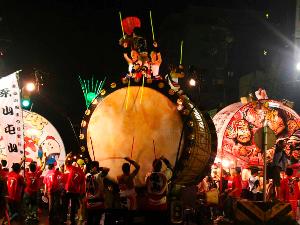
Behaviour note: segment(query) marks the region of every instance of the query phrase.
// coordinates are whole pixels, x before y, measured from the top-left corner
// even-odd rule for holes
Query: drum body
[[[197,183],[214,159],[216,147],[216,137],[211,120],[208,123],[207,120],[185,95],[179,95],[169,89],[167,85],[160,81],[156,81],[141,87],[137,82],[129,86],[126,84],[112,84],[103,90],[100,95],[96,98],[87,111],[82,123],[82,128],[80,138],[82,141],[82,151],[88,159],[99,161],[100,166],[111,168],[109,174],[114,180],[117,176],[122,174],[122,164],[125,163],[124,157],[129,157],[138,162],[140,166],[140,170],[135,181],[137,186],[141,186],[145,184],[145,177],[152,169],[152,163],[154,159],[163,156],[169,160],[171,164],[175,166],[174,171],[173,182],[180,184],[186,184]]]

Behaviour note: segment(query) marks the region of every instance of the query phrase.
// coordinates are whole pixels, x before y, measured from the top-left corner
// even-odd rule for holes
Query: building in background
[[[241,3],[229,4],[221,6],[217,3],[204,6],[191,6],[180,12],[172,14],[166,19],[160,28],[161,43],[164,53],[165,64],[178,64],[180,56],[180,41],[184,40],[183,57],[183,63],[186,67],[187,75],[183,83],[189,95],[197,104],[209,109],[221,107],[240,100],[240,96],[255,91],[259,87],[263,87],[270,93],[273,98],[287,98],[293,101],[294,96],[293,89],[287,85],[294,85],[294,67],[293,63],[295,21],[296,1],[294,0],[283,2],[279,0],[265,1],[256,1],[252,0]],[[195,77],[196,73],[199,87],[188,87],[188,82],[191,77]],[[189,70],[192,66],[193,70]]]

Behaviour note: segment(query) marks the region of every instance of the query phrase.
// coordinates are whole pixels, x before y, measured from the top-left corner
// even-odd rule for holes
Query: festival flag
[[[20,162],[20,161],[24,153],[23,146],[23,128],[22,111],[20,103],[20,90],[18,84],[17,74],[13,73],[0,79],[0,159],[7,159],[8,165],[10,168],[13,162]]]

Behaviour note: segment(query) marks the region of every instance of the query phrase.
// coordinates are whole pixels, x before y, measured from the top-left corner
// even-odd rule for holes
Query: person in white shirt
[[[257,201],[257,198],[259,191],[260,184],[258,176],[258,168],[252,168],[251,171],[251,175],[249,179],[249,184],[250,200]]]

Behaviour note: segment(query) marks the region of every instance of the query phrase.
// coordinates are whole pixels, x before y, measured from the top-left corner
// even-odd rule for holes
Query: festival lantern
[[[216,127],[218,138],[218,157],[222,159],[227,158],[245,167],[252,166],[263,166],[263,151],[255,142],[255,135],[263,126],[265,122],[270,129],[275,133],[277,139],[284,138],[290,138],[296,131],[300,129],[300,116],[292,109],[280,101],[265,99],[260,99],[260,100],[248,102],[244,104],[240,102],[229,105],[220,111],[214,116],[213,120]],[[267,152],[266,156],[268,161],[272,159],[274,151],[274,147],[271,147]],[[290,150],[286,149],[286,153],[290,154]],[[296,159],[299,160],[300,156]]]
[[[139,29],[141,26],[141,22],[139,18],[137,17],[127,17],[122,20],[122,24],[124,31],[127,35],[132,35],[134,28],[138,27]]]
[[[53,124],[44,117],[34,112],[23,110],[24,135],[24,148],[26,156],[26,162],[37,161],[42,157],[43,153],[47,154],[46,164],[53,164],[57,165],[64,162],[66,155],[64,145],[60,135],[56,129]]]

